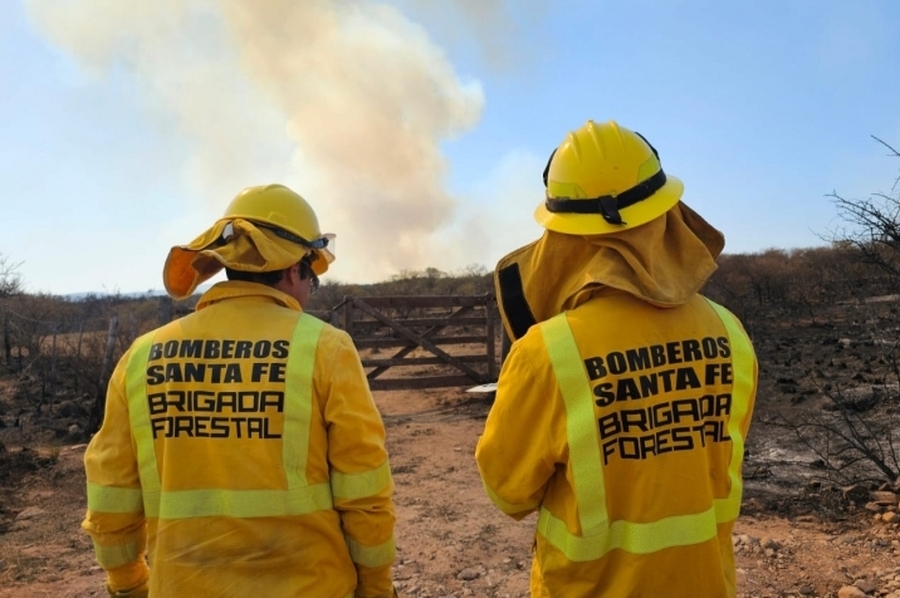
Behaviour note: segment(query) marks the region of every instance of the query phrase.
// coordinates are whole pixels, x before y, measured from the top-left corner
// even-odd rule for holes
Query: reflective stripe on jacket
[[[346,334],[294,309],[289,297],[261,285],[232,282],[218,284],[202,298],[198,312],[139,338],[119,364],[111,382],[104,425],[86,452],[89,512],[83,527],[94,537],[98,560],[114,580],[119,567],[127,571],[147,544],[151,570],[151,596],[189,595],[244,596],[264,590],[266,596],[386,596],[391,594],[390,567],[394,559],[392,483],[381,420],[373,401],[356,351]]]
[[[517,518],[538,510],[535,562],[532,577],[532,595],[557,597],[638,596],[710,597],[735,596],[734,567],[730,533],[741,506],[743,446],[755,398],[757,367],[752,347],[738,320],[727,310],[698,296],[682,307],[661,310],[624,294],[612,294],[589,302],[540,324],[514,345],[501,373],[497,395],[476,455],[488,493],[501,509]]]

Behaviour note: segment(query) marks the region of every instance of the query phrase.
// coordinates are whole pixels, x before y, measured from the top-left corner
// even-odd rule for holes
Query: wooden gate
[[[372,390],[416,389],[474,385],[495,381],[498,369],[496,345],[499,341],[497,333],[498,316],[494,296],[487,294],[482,296],[419,296],[347,297],[329,312],[313,314],[347,331],[358,349]],[[388,371],[397,374],[388,378]]]

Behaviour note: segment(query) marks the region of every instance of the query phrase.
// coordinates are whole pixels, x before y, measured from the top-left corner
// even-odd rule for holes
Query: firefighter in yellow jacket
[[[613,122],[590,122],[568,135],[553,154],[545,171],[546,199],[535,211],[536,220],[546,229],[541,238],[501,259],[495,271],[495,285],[506,331],[514,341],[500,373],[495,400],[476,450],[476,460],[488,494],[501,510],[518,520],[537,511],[531,592],[534,597],[571,598],[629,597],[720,598],[737,595],[731,533],[742,502],[741,464],[756,393],[757,363],[750,340],[735,315],[699,294],[724,246],[724,237],[681,201],[683,184],[663,171],[657,152],[642,136]]]
[[[181,597],[281,597],[362,598],[395,596],[390,570],[395,555],[393,489],[382,420],[375,406],[357,352],[347,334],[303,312],[303,306],[333,259],[331,236],[321,234],[315,213],[303,198],[282,185],[246,188],[230,203],[223,218],[189,245],[172,247],[164,268],[164,285],[171,296],[181,300],[224,267],[229,280],[213,285],[200,299],[195,312],[138,338],[119,362],[109,384],[104,422],[86,450],[88,511],[82,526],[93,539],[97,560],[107,572],[107,587],[112,596],[168,598]]]

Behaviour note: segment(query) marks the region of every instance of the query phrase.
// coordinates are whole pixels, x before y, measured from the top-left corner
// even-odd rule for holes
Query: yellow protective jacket
[[[265,285],[223,281],[202,296],[196,312],[140,337],[118,363],[109,385],[104,423],[85,451],[88,511],[82,526],[93,539],[99,564],[107,570],[110,589],[124,590],[146,581],[148,560],[150,597],[166,598],[178,596],[367,598],[393,595],[390,569],[395,556],[393,488],[381,417],[373,401],[358,355],[348,334],[303,313],[294,299]]]
[[[714,239],[714,235],[680,207],[667,219],[634,229],[634,234],[590,239],[549,233],[540,241],[503,259],[498,269],[515,264],[522,274],[517,299],[506,303],[507,310],[533,314],[537,323],[522,329],[503,364],[493,406],[476,449],[476,460],[487,492],[500,509],[517,519],[538,511],[531,588],[534,597],[571,598],[630,597],[719,598],[736,596],[735,571],[731,534],[741,503],[741,463],[756,394],[757,364],[750,340],[733,314],[696,293],[721,245],[697,242],[692,226]],[[562,281],[538,296],[541,274],[548,263],[557,266],[548,275]],[[668,239],[669,257],[653,253]]]

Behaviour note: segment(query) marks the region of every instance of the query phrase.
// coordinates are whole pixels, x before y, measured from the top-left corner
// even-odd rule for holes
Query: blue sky
[[[616,121],[645,135],[658,148],[665,170],[685,181],[685,201],[726,234],[726,253],[813,247],[841,223],[826,193],[857,197],[890,190],[900,166],[871,135],[900,147],[900,112],[895,104],[900,86],[900,3],[890,0],[630,1],[459,0],[437,3],[420,0],[319,2],[220,3],[210,0],[123,3],[116,0],[17,1],[0,3],[0,170],[5,218],[0,221],[0,253],[13,263],[31,293],[136,292],[161,288],[161,269],[169,246],[188,242],[211,224],[241,187],[281,181],[304,195],[317,210],[323,230],[337,233],[337,259],[327,278],[347,282],[377,282],[404,271],[433,267],[452,273],[476,264],[491,269],[501,256],[541,234],[530,214],[544,196],[540,175],[550,151],[587,119]]]

